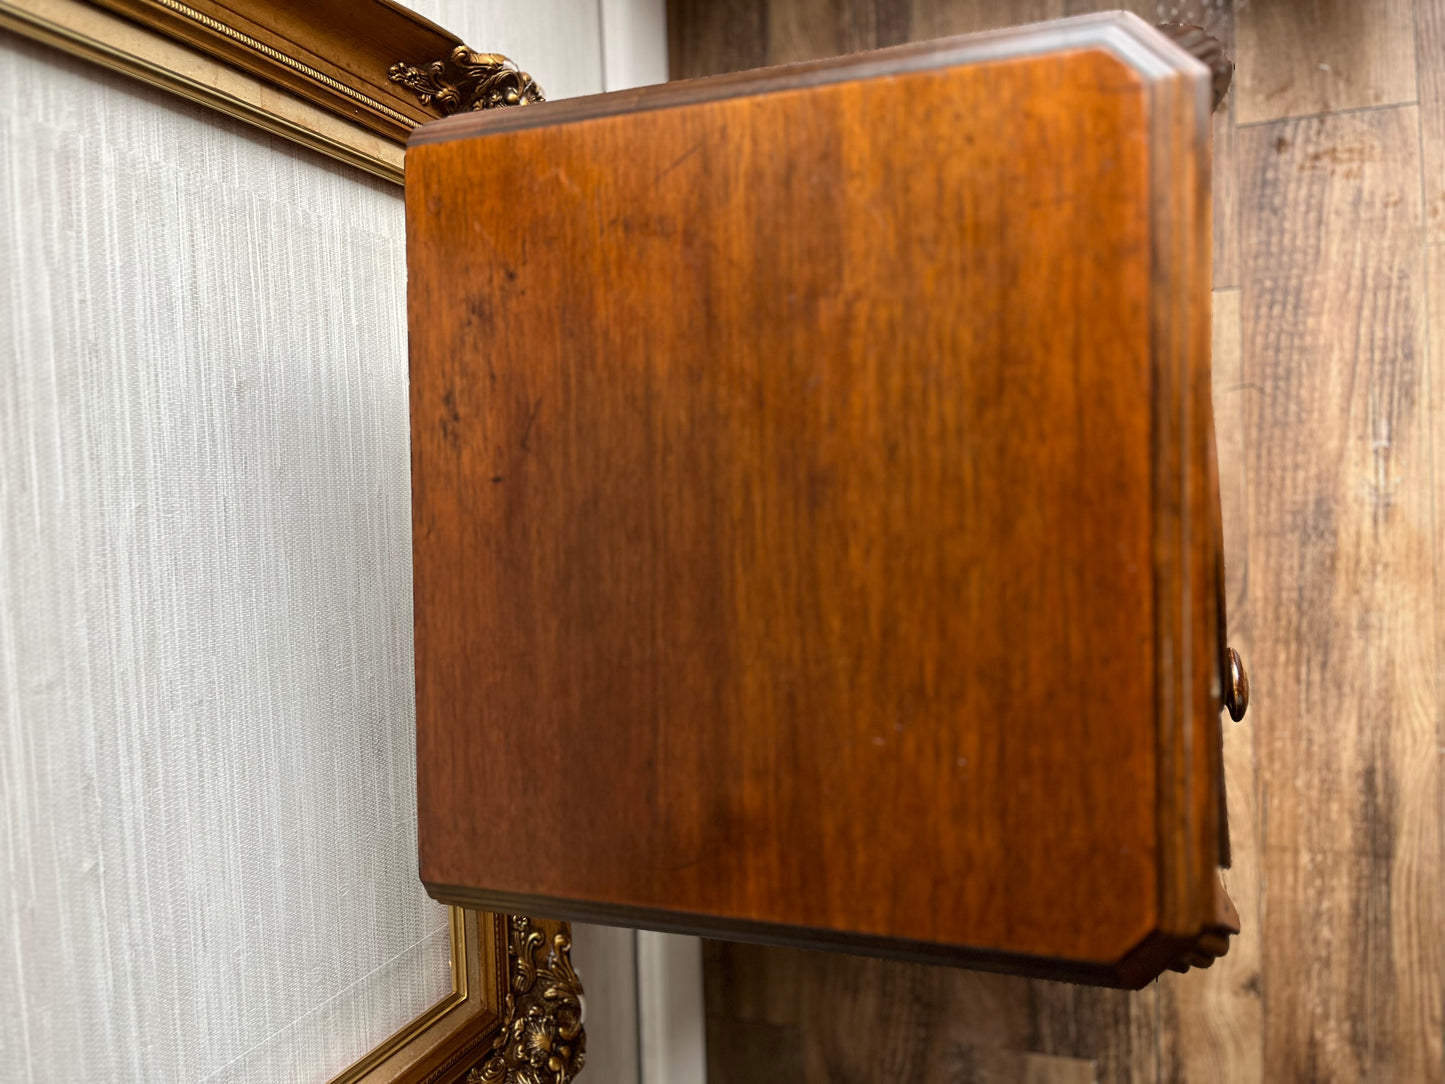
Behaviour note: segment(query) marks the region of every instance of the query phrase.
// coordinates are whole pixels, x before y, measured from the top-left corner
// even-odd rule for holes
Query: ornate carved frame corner
[[[500,54],[476,52],[463,45],[457,45],[446,58],[420,67],[399,62],[389,69],[389,79],[412,91],[424,107],[436,107],[443,116],[457,112],[529,104],[545,100],[542,91],[529,74],[521,70],[508,58]]]
[[[0,26],[117,70],[398,183],[403,182],[405,140],[415,126],[457,111],[523,104],[544,100],[537,83],[506,56],[471,50],[455,36],[392,0],[308,0],[307,4],[269,0],[0,0]]]
[[[525,916],[507,916],[510,985],[506,994],[502,1023],[489,1052],[467,1073],[467,1084],[569,1084],[583,1068],[585,1060],[584,1004],[582,986],[570,959],[571,936],[569,923],[540,924]]]

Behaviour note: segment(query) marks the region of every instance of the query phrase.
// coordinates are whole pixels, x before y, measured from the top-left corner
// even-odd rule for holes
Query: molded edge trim
[[[681,81],[490,112],[462,113],[418,126],[408,139],[408,148],[499,133],[830,84],[1011,59],[1065,49],[1103,48],[1151,82],[1182,72],[1197,76],[1207,97],[1211,77],[1208,67],[1136,15],[1119,12],[1081,16],[1001,30],[908,44],[834,58]]]
[[[423,882],[425,889],[437,902],[479,910],[545,915],[553,918],[598,925],[627,927],[785,947],[800,947],[932,964],[942,964],[1084,984],[1131,989],[1141,989],[1184,954],[1195,939],[1154,929],[1114,961],[1066,960],[1005,951],[786,924],[479,889]]]

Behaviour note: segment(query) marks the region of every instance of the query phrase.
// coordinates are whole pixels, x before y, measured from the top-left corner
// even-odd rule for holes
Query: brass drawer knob
[[[1232,648],[1227,648],[1228,672],[1225,690],[1225,704],[1232,720],[1238,722],[1244,717],[1249,701],[1249,680],[1238,652]]]

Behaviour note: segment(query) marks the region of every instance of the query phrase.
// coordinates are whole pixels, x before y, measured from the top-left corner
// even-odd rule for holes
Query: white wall
[[[612,5],[614,0],[409,0],[406,5],[454,33],[473,48],[502,53],[512,58],[535,78],[549,98],[562,98],[601,92],[604,88],[604,62],[602,38],[603,9]],[[640,0],[622,0],[623,4],[636,4]]]
[[[666,0],[599,0],[603,49],[605,90],[611,91],[666,82],[669,78],[666,18]]]
[[[323,1081],[447,989],[445,911],[426,899],[415,877],[409,517],[401,191],[233,122],[12,36],[0,36],[0,911],[0,1061],[6,1081]],[[476,45],[514,54],[555,98],[603,89],[601,9],[591,0],[482,5],[442,0],[417,6]]]

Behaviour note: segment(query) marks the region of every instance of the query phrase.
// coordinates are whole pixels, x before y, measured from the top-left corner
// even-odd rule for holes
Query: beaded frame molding
[[[273,0],[75,0],[0,0],[0,26],[134,77],[307,146],[399,184],[403,182],[405,140],[416,125],[463,110],[523,105],[544,99],[534,79],[503,55],[473,50],[449,32],[391,0],[309,0],[305,5]]]

